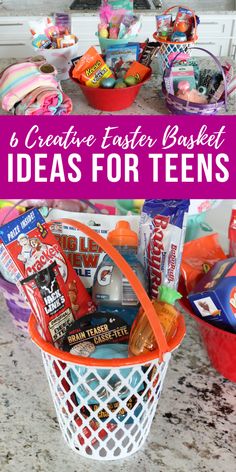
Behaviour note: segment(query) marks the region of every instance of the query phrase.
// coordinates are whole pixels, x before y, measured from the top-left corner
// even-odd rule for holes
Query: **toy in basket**
[[[177,6],[172,6],[161,15],[156,16],[157,31],[153,35],[154,38],[160,45],[157,56],[159,60],[162,73],[169,65],[171,58],[177,53],[187,53],[189,49],[198,39],[197,32],[197,27],[199,20],[194,11],[185,7]],[[171,12],[178,7],[177,15],[174,21],[173,21]]]
[[[32,340],[41,348],[46,373],[62,433],[67,444],[76,452],[85,457],[101,460],[114,460],[127,457],[141,448],[147,438],[157,406],[172,351],[180,345],[185,333],[184,317],[179,313],[175,334],[167,343],[165,335],[155,309],[139,280],[129,265],[114,247],[106,240],[87,226],[70,219],[63,219],[62,222],[79,230],[100,246],[110,257],[125,276],[139,300],[146,315],[152,327],[158,348],[145,354],[125,358],[99,359],[92,357],[83,357],[59,350],[43,338],[34,316],[30,316],[29,329]]]
[[[178,59],[181,53],[178,53],[165,71],[163,76],[162,89],[165,99],[167,107],[172,114],[191,115],[197,114],[200,115],[215,115],[223,108],[227,109],[228,83],[231,79],[232,67],[228,65],[224,68],[218,59],[209,51],[198,47],[194,47],[190,50],[199,50],[208,54],[213,60],[217,67],[217,71],[208,69],[200,71],[197,63],[188,57],[179,64]]]

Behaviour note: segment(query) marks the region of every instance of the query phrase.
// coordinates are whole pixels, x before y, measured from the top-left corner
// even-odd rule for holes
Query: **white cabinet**
[[[33,49],[31,43],[31,35],[29,29],[29,23],[31,19],[35,19],[35,17],[0,17],[0,58],[23,58],[29,55],[32,55]]]

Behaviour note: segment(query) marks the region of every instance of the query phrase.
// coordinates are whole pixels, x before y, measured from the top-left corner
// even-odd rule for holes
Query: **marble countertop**
[[[124,472],[128,470],[146,472],[232,472],[235,468],[236,389],[234,384],[224,379],[209,365],[209,361],[201,344],[194,322],[187,317],[187,334],[181,346],[173,355],[158,408],[148,440],[140,452],[129,459],[110,463],[88,461],[71,451],[65,443],[60,432],[38,348],[14,326],[5,306],[5,302],[0,297],[0,343],[1,351],[0,374],[0,398],[1,404],[0,419],[1,423],[0,434],[0,472],[55,472],[55,470],[73,472],[87,472],[96,467],[97,472]]]
[[[168,115],[169,113],[166,107],[164,98],[161,89],[161,83],[162,79],[161,75],[156,72],[157,69],[154,62],[153,68],[154,72],[152,78],[142,87],[137,98],[131,107],[117,112],[104,112],[94,109],[88,105],[87,101],[85,98],[78,85],[71,80],[63,81],[62,83],[62,87],[65,93],[71,97],[73,104],[73,115],[122,115],[126,114],[131,115]],[[228,103],[228,111],[226,112],[224,108],[220,111],[220,115],[236,115],[236,94],[235,96],[230,97]],[[16,62],[15,58],[7,60],[3,59],[0,62],[0,70],[2,70],[10,64]],[[209,66],[209,60],[201,58],[199,62],[202,67]],[[7,113],[0,109],[0,115],[6,115]],[[236,64],[234,64],[235,68],[236,71]]]

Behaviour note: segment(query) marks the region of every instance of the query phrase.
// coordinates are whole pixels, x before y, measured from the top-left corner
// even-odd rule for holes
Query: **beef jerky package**
[[[43,331],[46,340],[52,343],[56,346],[60,346],[60,340],[62,340],[68,327],[75,319],[72,311],[71,302],[69,296],[68,291],[57,264],[58,263],[54,262],[52,264],[38,272],[33,274],[20,282],[24,290],[27,299],[37,320]]]

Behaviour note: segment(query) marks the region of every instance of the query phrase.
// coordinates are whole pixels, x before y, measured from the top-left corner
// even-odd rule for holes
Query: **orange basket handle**
[[[130,266],[116,249],[105,239],[89,227],[72,219],[64,218],[55,221],[69,225],[81,231],[95,242],[108,254],[128,280],[143,308],[153,330],[159,350],[159,356],[161,360],[163,358],[163,354],[168,352],[172,349],[168,345],[160,322],[152,303],[141,283]],[[49,226],[54,223],[51,221]]]
[[[188,9],[193,15],[194,23],[194,39],[198,38],[197,37],[197,21],[195,11],[187,7],[177,5],[173,5],[175,6],[172,6],[166,10],[165,9],[164,14],[166,14],[173,10],[173,9],[184,8]]]

